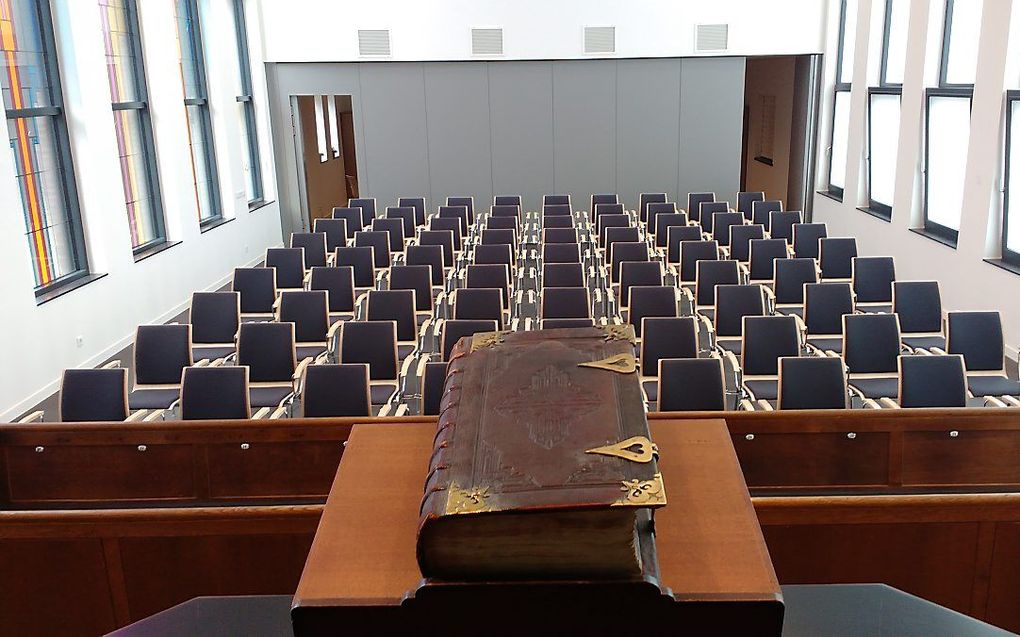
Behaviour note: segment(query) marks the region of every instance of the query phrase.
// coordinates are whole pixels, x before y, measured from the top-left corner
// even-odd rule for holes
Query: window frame
[[[242,124],[245,128],[245,135],[254,196],[248,200],[249,210],[256,208],[265,202],[265,195],[262,174],[261,160],[250,57],[247,33],[247,25],[244,0],[233,0],[234,19],[240,79],[241,94],[236,97],[236,101],[242,105],[244,116]]]
[[[59,186],[65,208],[64,212],[69,230],[69,245],[75,269],[34,288],[34,292],[37,300],[90,275],[88,253],[79,199],[66,115],[51,4],[49,0],[30,0],[38,21],[42,50],[42,61],[49,91],[49,106],[14,109],[5,109],[5,120],[29,119],[46,117],[52,129],[54,145],[58,155],[56,164],[59,169]],[[25,211],[23,200],[21,206],[24,215]],[[25,237],[31,236],[31,231],[27,231]],[[35,276],[35,265],[33,265],[33,279]]]
[[[187,8],[192,27],[191,32],[193,40],[191,46],[194,58],[196,97],[189,97],[185,90],[184,101],[186,116],[188,106],[197,106],[200,117],[199,125],[203,138],[203,160],[205,161],[210,182],[209,197],[213,215],[201,219],[201,207],[199,207],[199,225],[202,230],[221,224],[224,220],[223,209],[216,156],[214,134],[212,124],[206,68],[203,28],[200,11],[196,0],[175,0]],[[194,161],[194,143],[192,139],[189,150]],[[183,76],[183,58],[181,59],[182,87],[186,87]],[[199,196],[199,184],[195,183],[196,196]],[[183,38],[184,34],[179,33],[180,26],[178,22],[178,37]],[[191,128],[189,124],[189,141],[191,134]]]
[[[879,83],[879,88],[897,88],[902,90],[902,83],[890,82],[887,79],[888,73],[889,51],[890,35],[892,24],[893,3],[898,0],[885,0],[885,14],[883,32],[883,42],[881,54],[881,61]]]
[[[1020,90],[1007,90],[1005,98],[1005,134],[1004,145],[1005,153],[1003,175],[1003,195],[1000,244],[1001,249],[1000,254],[1001,260],[1016,267],[1020,267],[1020,252],[1014,251],[1008,248],[1010,190],[1009,186],[1010,180],[1011,163],[1010,156],[1011,147],[1014,142],[1011,135],[1012,117],[1012,104],[1020,101]]]
[[[954,8],[954,0],[945,0],[945,10],[943,18],[942,41],[939,64],[939,78],[938,80],[939,88],[950,89],[969,89],[973,91],[974,83],[949,83],[946,78],[947,74],[952,32],[952,16]]]
[[[868,211],[873,213],[887,220],[891,220],[893,207],[891,203],[887,204],[875,200],[872,195],[872,185],[873,181],[872,168],[872,95],[893,95],[901,97],[901,109],[902,107],[902,92],[900,86],[891,86],[869,87],[868,92],[867,115],[867,179]]]
[[[154,237],[150,240],[133,247],[133,254],[137,257],[167,243],[165,216],[150,109],[148,89],[138,13],[137,0],[124,0],[127,20],[131,29],[131,49],[136,62],[133,68],[132,79],[137,100],[124,102],[111,102],[112,111],[132,110],[139,114],[145,160],[146,172],[145,176],[152,202],[152,217]]]
[[[930,104],[932,98],[946,97],[953,98],[967,98],[971,109],[973,105],[973,89],[958,87],[938,87],[926,89],[924,97],[924,129],[923,184],[922,212],[924,233],[932,236],[955,249],[958,243],[959,231],[930,220],[928,214],[929,204],[929,173],[930,163],[929,159],[930,147]]]
[[[832,184],[832,176],[833,148],[835,135],[836,109],[837,94],[841,92],[851,93],[852,83],[841,81],[844,51],[845,26],[848,4],[847,0],[840,0],[840,14],[835,72],[835,82],[832,93],[832,110],[830,118],[830,133],[828,149],[829,164],[827,174],[826,193],[842,202],[845,188]]]

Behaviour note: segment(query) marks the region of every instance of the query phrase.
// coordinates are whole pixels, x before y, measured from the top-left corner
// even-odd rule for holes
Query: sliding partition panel
[[[616,171],[617,159],[616,136],[616,64],[614,60],[553,61],[554,175],[554,191],[560,194],[573,193],[572,201],[575,209],[585,209],[590,193],[616,192]]]

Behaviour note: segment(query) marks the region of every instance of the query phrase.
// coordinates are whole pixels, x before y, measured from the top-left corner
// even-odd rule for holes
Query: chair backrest
[[[967,407],[967,381],[963,358],[961,355],[901,355],[898,360],[899,384],[898,404],[904,408],[945,407]]]
[[[629,291],[632,286],[663,286],[663,270],[661,262],[657,261],[625,261],[620,264],[620,294],[619,299],[622,306],[626,308],[629,301]]]
[[[453,315],[454,319],[467,319],[496,321],[498,325],[497,330],[503,326],[503,313],[502,292],[497,288],[461,288],[455,291]]]
[[[135,383],[140,385],[161,384],[179,384],[182,370],[192,364],[191,324],[168,324],[166,325],[139,325],[136,329],[133,352]]]
[[[775,260],[774,265],[775,273],[774,288],[776,303],[788,305],[804,303],[804,285],[817,283],[817,269],[815,259],[805,258],[784,258]]]
[[[572,228],[545,228],[542,232],[542,239],[544,243],[565,243],[576,244],[579,240],[577,230]]]
[[[689,193],[687,201],[687,210],[692,219],[699,221],[705,226],[705,221],[703,217],[704,212],[701,207],[702,202],[715,202],[715,193],[702,192],[700,193]],[[711,231],[706,225],[706,231]]]
[[[432,286],[442,286],[445,280],[444,273],[444,253],[443,246],[439,245],[409,245],[406,250],[405,264],[412,266],[426,266],[430,268],[430,278]]]
[[[514,256],[511,245],[506,244],[494,244],[490,245],[476,245],[473,252],[473,263],[481,265],[489,264],[504,265],[512,269],[514,262]]]
[[[572,212],[570,204],[563,203],[565,204],[544,204],[542,211],[543,216],[548,216],[552,217],[557,216],[570,216]]]
[[[225,366],[209,367],[186,367],[182,373],[180,400],[180,419],[186,420],[231,419],[247,419],[251,417],[249,390],[249,368],[245,366]]]
[[[813,258],[817,259],[819,255],[819,240],[827,236],[827,228],[825,223],[801,223],[793,225],[793,244],[795,256],[799,258]]]
[[[846,409],[848,405],[848,389],[845,369],[842,359],[834,357],[806,356],[802,357],[783,357],[779,359],[778,409],[783,410],[816,409]]]
[[[552,194],[543,196],[543,206],[550,205],[571,205],[571,198],[569,194]]]
[[[626,261],[648,261],[650,258],[648,247],[646,243],[642,241],[630,242],[618,241],[611,244],[611,248],[608,253],[610,258],[610,274],[611,282],[615,283],[619,281],[620,269],[620,264]]]
[[[496,288],[502,291],[504,307],[509,307],[510,299],[510,273],[507,264],[471,264],[466,267],[466,288]]]
[[[808,283],[803,286],[804,294],[804,319],[807,335],[836,335],[842,333],[842,315],[847,314],[852,314],[854,310],[852,291],[848,283]]]
[[[788,244],[792,244],[793,234],[793,226],[802,222],[802,211],[787,211],[777,210],[769,213],[769,223],[768,227],[771,238],[780,239],[786,240]]]
[[[355,207],[334,207],[332,211],[332,218],[344,220],[346,228],[347,235],[350,236],[355,232],[363,228],[365,224],[362,214],[361,208]]]
[[[773,376],[778,374],[778,362],[781,357],[792,357],[800,355],[800,335],[797,320],[792,316],[745,316],[743,320],[741,356],[741,368],[744,376],[757,376],[764,375]]]
[[[591,327],[594,325],[593,319],[589,318],[553,318],[551,319],[540,319],[540,325],[539,329],[573,329]]]
[[[831,238],[827,237],[819,240],[819,256],[818,256],[822,279],[852,279],[852,263],[857,254],[856,238],[850,237],[841,237]]]
[[[401,219],[403,226],[403,238],[410,238],[414,236],[417,224],[416,219],[416,211],[414,207],[408,206],[398,206],[396,207],[387,207],[385,214],[386,218],[391,219]]]
[[[551,216],[543,215],[541,225],[543,228],[550,229],[565,229],[574,227],[573,216]]]
[[[411,290],[415,291],[416,310],[420,312],[431,311],[433,307],[433,300],[431,288],[431,268],[427,265],[401,265],[392,267],[390,271],[389,284],[389,290]]]
[[[620,203],[600,203],[595,205],[593,214],[595,219],[603,215],[610,214],[625,214],[624,204]]]
[[[352,266],[356,288],[372,288],[375,283],[375,259],[374,255],[375,249],[371,246],[339,247],[335,254],[335,266]]]
[[[617,194],[591,194],[590,211],[595,214],[596,205],[605,204],[614,204],[618,203],[618,198]]]
[[[719,260],[719,247],[717,241],[693,240],[695,241],[680,241],[679,246],[680,280],[686,282],[695,282],[697,263],[703,260]]]
[[[352,208],[361,208],[362,225],[367,225],[371,223],[374,218],[376,218],[376,198],[350,198],[348,205]]]
[[[467,221],[468,225],[473,224],[475,215],[474,204],[474,200],[473,196],[460,196],[458,197],[447,197],[446,205],[448,206],[465,207],[467,214]]]
[[[700,307],[711,306],[715,303],[715,289],[717,285],[729,285],[738,284],[740,275],[737,260],[705,260],[697,262],[696,266],[695,289],[695,304]]]
[[[426,217],[426,201],[424,197],[400,197],[398,200],[398,207],[410,207],[414,209],[414,225],[420,226],[424,225]]]
[[[897,360],[901,347],[898,317],[893,314],[847,314],[842,317],[843,323],[843,357],[850,374],[897,373]]]
[[[949,312],[947,318],[947,353],[962,355],[968,372],[985,371],[1001,371],[1004,367],[1003,359],[1004,345],[1001,317],[999,311],[968,311],[966,312]]]
[[[344,219],[336,218],[316,218],[313,223],[314,232],[326,234],[326,249],[327,253],[332,254],[336,248],[346,245],[348,237],[347,223]]]
[[[399,218],[377,218],[373,220],[371,227],[375,231],[384,231],[388,233],[389,239],[389,247],[391,252],[403,252],[404,248],[404,220]]]
[[[667,195],[664,193],[640,193],[639,198],[639,217],[642,222],[647,220],[647,207],[649,203],[667,202]]]
[[[579,263],[544,263],[542,270],[542,280],[541,284],[543,288],[562,287],[583,287],[585,284],[583,266]]]
[[[485,222],[485,227],[488,229],[493,229],[510,230],[514,232],[516,238],[516,233],[519,227],[519,219],[515,216],[500,216],[490,215]]]
[[[369,231],[359,231],[355,233],[354,242],[354,247],[371,247],[373,250],[373,266],[376,268],[389,268],[391,261],[390,240],[390,236],[388,232],[377,230],[371,230]]]
[[[323,290],[328,292],[329,312],[334,313],[348,313],[354,311],[355,298],[354,285],[354,268],[350,266],[337,266],[335,267],[318,267],[312,268],[309,284],[309,290]]]
[[[667,228],[667,263],[680,264],[680,247],[682,242],[689,241],[698,241],[702,240],[702,229],[700,225],[689,225],[685,226],[671,226]]]
[[[237,363],[249,367],[249,381],[254,382],[291,382],[297,365],[296,356],[295,325],[291,323],[254,322],[241,324],[238,338]]]
[[[600,245],[605,246],[605,242],[606,232],[608,228],[619,227],[631,227],[631,220],[628,214],[604,214],[599,216],[596,222],[596,227]]]
[[[240,294],[241,312],[245,314],[260,313],[271,313],[276,299],[276,268],[262,267],[256,268],[235,268],[232,280],[232,290]]]
[[[857,303],[892,303],[892,285],[895,280],[895,262],[893,257],[854,257],[851,262],[852,276],[852,284],[856,297]]]
[[[348,363],[344,364],[331,364],[311,365],[306,368],[301,400],[302,416],[307,418],[322,417],[348,417],[371,416],[371,402],[369,380],[369,366],[364,363]]]
[[[338,357],[340,364],[361,363],[369,365],[370,380],[396,380],[398,376],[397,345],[397,330],[396,321],[347,321],[340,327]]]
[[[444,321],[441,326],[440,343],[440,349],[443,361],[448,361],[453,348],[459,339],[481,332],[492,332],[499,329],[497,320],[475,319],[450,319]]]
[[[233,343],[240,323],[241,301],[239,292],[225,292],[196,292],[192,294],[190,317],[192,328],[192,344],[219,343]]]
[[[522,206],[522,200],[520,195],[496,195],[494,198],[494,205],[512,205],[521,208]]]
[[[559,288],[547,288],[541,291],[541,304],[540,319],[565,318],[591,318],[591,303],[587,288],[581,287],[561,287]]]
[[[419,246],[437,246],[441,248],[442,252],[442,262],[443,266],[448,268],[454,266],[454,253],[457,242],[457,235],[454,231],[449,229],[443,230],[439,229],[435,229],[436,222],[441,220],[433,219],[433,229],[429,230],[424,230],[419,233],[418,242]],[[410,259],[410,246],[406,257]]]
[[[514,230],[504,229],[485,229],[481,231],[481,245],[506,245],[511,247],[511,253],[515,252],[516,244],[516,234]]]
[[[765,225],[767,231],[770,231],[770,213],[777,211],[783,211],[783,206],[782,201],[776,200],[761,200],[752,203],[752,215],[751,219],[753,223]]]
[[[757,224],[750,224],[748,225],[737,225],[731,226],[729,239],[730,255],[732,259],[743,262],[748,262],[750,258],[750,241],[757,239],[762,239],[765,237],[763,225]]]
[[[542,258],[544,263],[580,263],[580,248],[579,244],[544,244],[542,250]]]
[[[669,228],[676,226],[687,227],[688,221],[687,213],[661,213],[655,216],[655,246],[662,248],[667,246],[669,232]]]
[[[636,335],[640,337],[643,319],[650,317],[679,317],[679,310],[677,300],[677,289],[672,286],[631,286],[629,293],[629,303],[628,322],[634,327]]]
[[[398,342],[413,342],[417,340],[418,332],[415,311],[415,291],[408,289],[390,289],[388,290],[373,290],[369,292],[366,302],[366,310],[365,317],[368,322],[379,321],[393,321],[396,325]]]
[[[605,228],[605,234],[604,245],[607,251],[607,254],[611,252],[614,244],[619,242],[628,243],[640,242],[640,235],[638,227],[628,227],[609,227]]]
[[[59,401],[59,421],[64,422],[82,422],[123,421],[129,416],[128,395],[128,373],[126,368],[101,369],[67,369],[63,371]]]
[[[645,376],[653,376],[657,374],[659,360],[673,358],[698,358],[698,339],[696,318],[692,317],[645,317],[642,321],[641,331],[640,358],[641,374]]]
[[[327,244],[327,238],[325,233],[316,232],[306,233],[292,233],[290,240],[290,247],[295,248],[302,248],[304,251],[304,267],[307,268],[326,265]]]
[[[423,372],[421,382],[422,386],[421,415],[439,415],[443,396],[446,377],[448,370],[448,363],[442,362],[427,362]]]
[[[698,210],[697,215],[692,215],[692,217],[699,221],[704,228],[706,232],[712,233],[714,229],[714,217],[716,214],[729,212],[730,210],[728,202],[722,201],[701,201],[698,205]]]
[[[658,371],[658,411],[725,411],[725,382],[722,361],[717,358],[684,358],[682,359],[660,359]]]
[[[729,246],[730,236],[730,228],[741,225],[745,222],[741,213],[734,211],[732,212],[717,212],[712,214],[711,230],[713,238],[719,241],[720,245]]]
[[[750,279],[757,281],[774,280],[774,261],[788,257],[787,244],[784,239],[757,239],[750,242],[749,257],[749,267]]]
[[[657,224],[656,220],[659,215],[664,214],[672,214],[677,212],[675,203],[671,202],[652,202],[647,205],[646,224],[647,229],[653,234],[657,233]]]
[[[764,316],[766,312],[765,294],[760,284],[732,285],[725,284],[716,286],[715,313],[714,322],[716,335],[720,337],[727,337],[740,336],[742,332],[743,320],[745,316]]]
[[[942,331],[942,308],[939,284],[937,281],[893,281],[892,286],[892,312],[897,314],[900,318],[900,323],[903,334],[920,333],[936,333]]]
[[[438,211],[438,217],[432,220],[429,227],[434,227],[436,219],[454,219],[458,221],[460,237],[467,235],[470,225],[468,208],[465,206],[439,206]],[[442,229],[450,229],[448,226]]]
[[[276,269],[276,285],[280,288],[302,288],[303,284],[305,269],[304,251],[300,248],[268,248],[266,252],[265,266]]]
[[[741,212],[749,221],[752,217],[753,212],[752,207],[754,201],[762,201],[765,197],[765,193],[760,191],[752,192],[742,192],[737,192],[737,210]]]
[[[505,219],[512,219],[515,223],[519,223],[522,214],[520,205],[497,204],[490,207],[490,223],[494,218]]]

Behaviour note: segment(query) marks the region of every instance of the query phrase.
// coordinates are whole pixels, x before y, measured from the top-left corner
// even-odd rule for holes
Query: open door
[[[330,217],[334,207],[345,206],[350,198],[357,198],[359,194],[352,102],[350,95],[291,95],[295,151],[297,155],[298,181],[305,227],[311,227],[315,218]]]

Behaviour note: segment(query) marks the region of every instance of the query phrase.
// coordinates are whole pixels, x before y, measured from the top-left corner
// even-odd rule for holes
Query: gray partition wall
[[[683,202],[690,191],[712,191],[732,201],[739,186],[743,119],[744,57],[593,60],[394,63],[273,63],[267,65],[281,206],[286,232],[302,226],[295,150],[290,125],[290,95],[352,94],[361,196],[377,197],[379,206],[393,205],[400,196],[426,196],[431,211],[449,195],[472,195],[483,208],[495,194],[521,194],[528,209],[538,209],[543,194],[572,193],[577,206],[585,208],[592,192],[617,192],[628,206],[635,206],[639,192],[667,192],[672,200]]]

